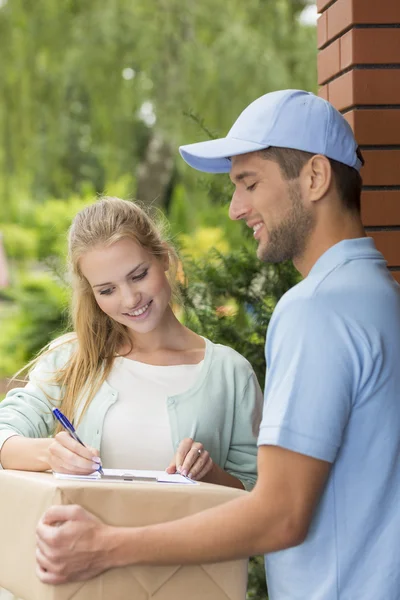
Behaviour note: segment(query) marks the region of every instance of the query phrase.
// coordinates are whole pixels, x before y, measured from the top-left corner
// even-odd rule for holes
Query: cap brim
[[[182,157],[191,167],[200,171],[214,173],[225,173],[231,171],[231,164],[230,157],[260,150],[266,147],[256,143],[227,137],[183,146],[178,149]]]

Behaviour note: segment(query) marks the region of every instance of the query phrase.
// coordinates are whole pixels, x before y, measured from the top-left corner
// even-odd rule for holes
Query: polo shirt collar
[[[374,241],[371,237],[358,238],[342,240],[330,248],[323,254],[320,257],[313,266],[308,275],[319,274],[323,272],[328,272],[340,264],[347,261],[357,259],[379,259],[384,260],[382,254],[376,249]]]

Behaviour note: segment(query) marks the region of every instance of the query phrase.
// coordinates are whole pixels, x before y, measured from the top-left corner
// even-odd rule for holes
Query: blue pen
[[[60,423],[68,432],[74,440],[75,439],[78,443],[84,446],[86,445],[82,441],[78,436],[73,425],[70,422],[66,416],[57,408],[53,408],[52,411],[55,417]],[[103,469],[99,465],[98,472],[102,475],[104,475]]]

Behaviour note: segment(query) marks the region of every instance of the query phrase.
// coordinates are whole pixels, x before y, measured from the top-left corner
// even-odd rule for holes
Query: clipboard
[[[59,479],[70,480],[76,480],[104,482],[149,483],[156,484],[193,485],[197,485],[200,483],[179,473],[169,474],[164,471],[141,470],[121,469],[110,469],[104,468],[102,473],[97,471],[86,475],[78,475],[53,472],[54,476]]]
[[[122,474],[100,474],[100,479],[103,480],[117,481],[140,482],[158,482],[158,478],[154,476],[144,475],[135,475],[127,473]]]

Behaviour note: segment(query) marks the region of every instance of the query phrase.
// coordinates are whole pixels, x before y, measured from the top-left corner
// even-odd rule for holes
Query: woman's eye
[[[256,183],[254,183],[246,187],[246,190],[249,191],[253,191],[255,189],[256,185]]]
[[[110,295],[112,293],[112,289],[111,288],[104,290],[100,291],[100,295]]]
[[[134,281],[137,281],[142,279],[147,275],[148,271],[148,269],[147,269],[144,271],[139,275],[132,277],[133,282]]]

